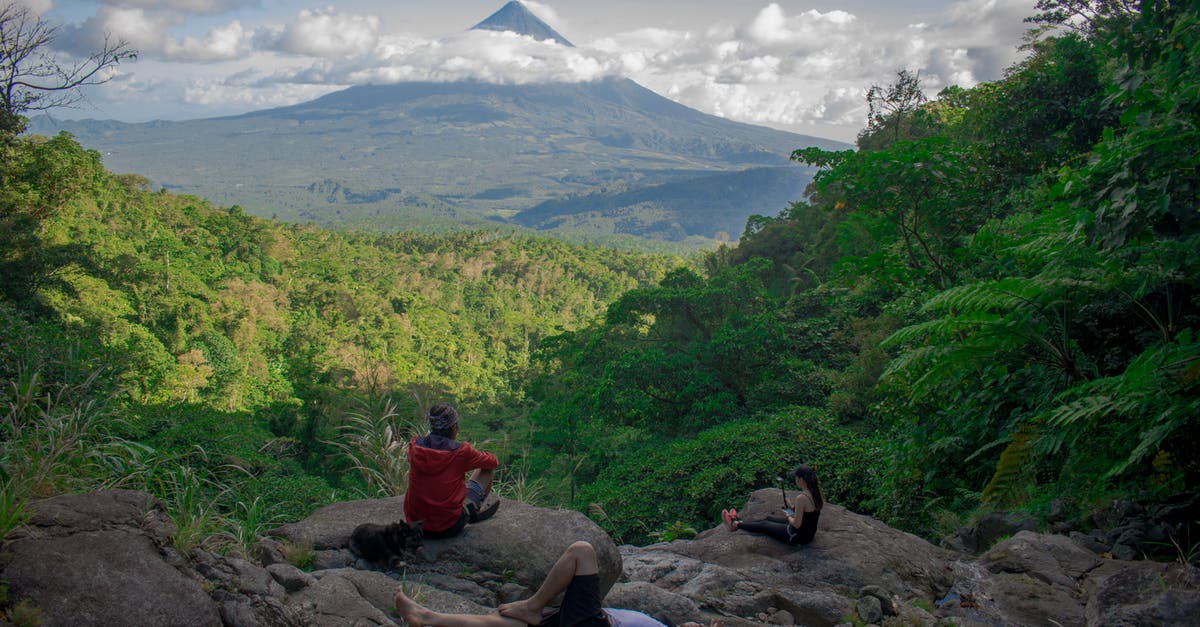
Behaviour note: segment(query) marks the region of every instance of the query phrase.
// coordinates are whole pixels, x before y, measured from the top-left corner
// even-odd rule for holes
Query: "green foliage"
[[[650,536],[659,542],[672,542],[679,539],[690,539],[695,537],[698,533],[694,527],[688,526],[677,520],[669,525],[665,528],[659,531],[652,532]]]
[[[348,414],[346,423],[338,426],[339,438],[331,443],[350,464],[366,486],[364,497],[401,496],[407,488],[408,478],[407,444],[410,439],[420,433],[421,426],[414,421],[404,421],[399,418],[396,405],[391,398],[377,400],[372,407],[371,401],[364,401],[362,411]]]
[[[710,528],[719,518],[720,509],[741,504],[751,490],[777,484],[775,477],[803,461],[816,468],[826,499],[853,508],[862,507],[872,496],[878,481],[872,461],[877,454],[878,443],[870,437],[839,426],[826,412],[810,409],[796,409],[738,419],[707,430],[694,437],[669,442],[653,441],[623,452],[605,466],[594,483],[582,488],[582,499],[597,505],[607,516],[598,521],[608,532],[625,542],[647,541],[655,530],[665,529],[677,521],[696,528]]]

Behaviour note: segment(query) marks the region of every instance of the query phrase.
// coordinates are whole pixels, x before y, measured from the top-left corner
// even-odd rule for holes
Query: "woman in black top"
[[[744,521],[738,516],[736,509],[721,511],[726,527],[731,531],[742,530],[754,533],[760,533],[789,544],[809,544],[814,538],[823,502],[818,481],[812,468],[802,463],[793,472],[796,485],[801,493],[796,497],[793,508],[784,508],[785,516],[772,515],[760,520]]]

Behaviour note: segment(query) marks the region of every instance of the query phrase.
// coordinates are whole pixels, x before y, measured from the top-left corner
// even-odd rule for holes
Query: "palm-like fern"
[[[1120,375],[1098,379],[1073,387],[1059,396],[1059,405],[1045,414],[1046,421],[1064,432],[1065,436],[1073,440],[1085,433],[1091,425],[1105,420],[1124,425],[1129,432],[1129,441],[1136,444],[1126,458],[1111,468],[1108,477],[1116,476],[1153,453],[1172,435],[1186,427],[1194,429],[1200,418],[1200,340],[1193,338],[1190,330],[1185,330],[1172,342],[1153,346],[1134,359]]]

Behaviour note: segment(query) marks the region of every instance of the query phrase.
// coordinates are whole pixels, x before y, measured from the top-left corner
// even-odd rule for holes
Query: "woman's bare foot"
[[[539,625],[542,620],[542,608],[530,605],[529,599],[501,605],[498,608],[499,613],[503,616],[516,619],[524,622],[530,625]]]
[[[402,586],[398,586],[395,595],[395,602],[396,608],[401,617],[409,627],[420,627],[430,622],[428,618],[430,611],[415,602],[404,594]]]

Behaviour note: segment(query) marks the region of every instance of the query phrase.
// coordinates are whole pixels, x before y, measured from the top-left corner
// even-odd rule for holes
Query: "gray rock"
[[[1127,561],[1132,561],[1142,557],[1137,550],[1129,546],[1120,543],[1112,545],[1111,554],[1115,559]]]
[[[1104,565],[1089,582],[1086,609],[1086,617],[1089,625],[1171,625],[1194,624],[1200,613],[1200,570],[1189,565],[1173,563],[1137,562],[1132,563],[1110,562]]]
[[[1106,507],[1093,514],[1093,519],[1097,527],[1104,529],[1114,528],[1125,524],[1130,520],[1140,517],[1145,513],[1143,507],[1135,502],[1126,500],[1115,500]]]
[[[310,543],[316,550],[343,549],[355,527],[364,523],[389,524],[403,520],[403,496],[387,498],[359,500],[333,503],[321,508],[303,520],[281,526],[270,531],[269,535],[284,538],[296,543]]]
[[[695,620],[701,615],[701,609],[695,601],[687,597],[669,591],[647,582],[616,583],[604,601],[607,606],[641,611],[652,615],[659,612],[665,612],[678,621]]]
[[[601,595],[607,593],[622,571],[621,556],[615,543],[598,525],[578,511],[540,508],[504,499],[497,515],[483,522],[468,526],[460,536],[445,540],[425,540],[426,559],[446,565],[446,572],[501,570],[511,575],[511,580],[531,589],[538,587],[551,567],[565,549],[576,541],[587,541],[595,548],[600,565]]]
[[[196,580],[163,561],[157,540],[163,536],[161,521],[146,526],[145,520],[158,520],[162,514],[153,498],[124,490],[53,498],[31,503],[32,524],[8,539],[0,577],[8,585],[10,601],[26,599],[42,610],[44,625],[220,625],[218,610]]]
[[[289,596],[288,604],[299,614],[305,625],[336,627],[347,625],[395,625],[399,623],[390,612],[395,603],[390,597],[385,601],[378,599],[373,603],[362,595],[347,573],[360,573],[388,580],[387,587],[394,591],[396,583],[380,573],[361,571],[338,571],[319,579],[317,583]],[[380,609],[383,604],[388,610]]]
[[[515,583],[502,584],[497,592],[497,599],[500,604],[518,601],[531,596],[532,592],[525,587]]]
[[[348,568],[353,568],[357,561],[356,557],[349,551],[345,549],[325,549],[323,550],[314,550],[313,570],[326,570]]]
[[[409,575],[408,580],[451,593],[472,603],[484,606],[491,606],[496,604],[497,599],[493,593],[472,580],[460,577],[456,574],[452,575],[435,572],[428,573],[416,573]]]
[[[776,594],[778,606],[791,614],[798,624],[814,627],[824,627],[838,624],[853,613],[855,605],[851,600],[830,591],[806,590],[781,590]]]
[[[867,623],[879,623],[883,617],[882,605],[879,599],[873,596],[866,596],[857,600],[855,607],[857,613],[860,619]]]
[[[1069,538],[1079,546],[1096,554],[1110,552],[1111,546],[1104,543],[1094,536],[1089,534],[1085,534],[1081,532],[1073,531],[1069,533]]]
[[[577,511],[537,508],[517,501],[504,500],[496,516],[483,522],[468,526],[461,535],[448,540],[425,540],[425,561],[437,562],[446,573],[475,572],[495,569],[509,571],[516,582],[528,588],[536,588],[555,561],[572,542],[583,540],[590,542],[596,550],[600,562],[601,592],[607,592],[621,572],[620,554],[611,539],[595,523]],[[309,542],[317,549],[316,568],[339,568],[353,565],[352,555],[343,550],[353,529],[359,524],[368,522],[383,524],[402,518],[403,497],[336,503],[323,507],[304,520],[274,529],[270,534],[295,542]],[[411,568],[421,569],[425,567],[414,563]]]
[[[895,616],[897,613],[894,601],[888,593],[879,586],[869,585],[862,587],[859,591],[859,596],[870,596],[874,597],[880,601],[881,610],[885,616]]]
[[[692,541],[672,543],[663,549],[711,564],[718,564],[764,585],[790,589],[835,589],[858,590],[867,585],[876,585],[901,598],[941,596],[955,581],[947,565],[963,559],[962,555],[933,545],[918,537],[892,528],[873,518],[853,513],[835,504],[826,504],[822,512],[816,537],[810,545],[799,547],[786,545],[768,537],[742,532],[730,532],[720,525],[701,533]],[[754,491],[740,512],[745,519],[763,517],[778,510],[780,495],[778,488]]]
[[[240,558],[227,556],[217,556],[197,549],[194,553],[196,571],[217,587],[247,595],[267,596],[283,598],[287,591],[276,581],[267,570]]]
[[[945,550],[834,505],[826,506],[814,544],[795,548],[764,537],[714,527],[693,540],[617,549],[598,527],[575,512],[540,509],[509,501],[495,518],[471,527],[457,539],[430,542],[433,560],[410,560],[405,568],[386,572],[352,569],[353,556],[339,545],[358,522],[333,516],[383,515],[396,500],[347,504],[282,529],[289,541],[324,543],[317,553],[317,570],[308,574],[284,562],[280,542],[262,538],[253,551],[268,567],[234,556],[221,556],[197,550],[185,557],[164,544],[171,528],[158,503],[145,494],[117,491],[52,499],[31,504],[32,523],[9,534],[0,561],[0,582],[8,586],[10,602],[26,599],[42,609],[45,624],[198,625],[265,626],[398,624],[392,598],[401,582],[417,601],[439,611],[484,614],[501,602],[527,597],[566,545],[583,538],[597,547],[606,579],[622,579],[610,589],[606,603],[703,623],[720,617],[727,627],[773,624],[836,625],[855,615],[870,623],[928,625],[941,622],[963,625],[1040,624],[1085,625],[1185,624],[1200,613],[1200,572],[1189,565],[1100,560],[1087,545],[1100,541],[1093,535],[1077,534],[1072,538],[1021,531],[977,559]],[[1122,507],[1109,515],[1125,522],[1114,537],[1132,543],[1116,545],[1133,551],[1165,526],[1140,519],[1135,507]],[[747,518],[773,512],[779,502],[777,490],[756,491],[741,512]],[[895,599],[937,599],[937,616]]]
[[[298,591],[316,583],[316,579],[311,575],[289,564],[283,563],[275,563],[267,566],[266,569],[273,579],[285,589],[289,593]]]
[[[1046,583],[1072,588],[1089,571],[1099,565],[1099,557],[1080,547],[1068,538],[1061,536],[1051,536],[1024,531],[998,545],[982,556],[982,561],[994,572],[1022,573]]]

